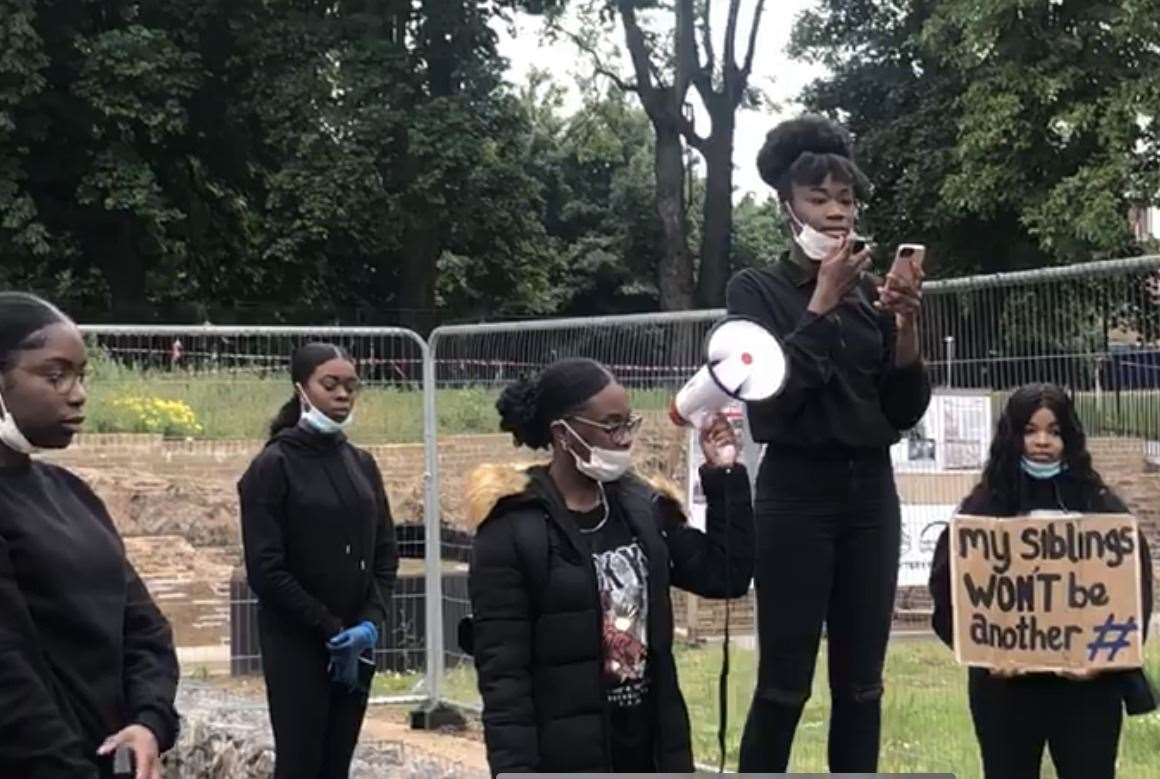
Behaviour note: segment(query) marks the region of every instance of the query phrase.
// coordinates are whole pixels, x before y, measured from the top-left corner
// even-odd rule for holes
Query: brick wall
[[[164,441],[156,435],[81,436],[73,448],[51,456],[57,461],[78,466],[138,468],[160,477],[214,481],[230,489],[263,443],[259,441]],[[1160,472],[1147,472],[1142,440],[1097,438],[1089,442],[1097,468],[1140,518],[1143,530],[1156,554],[1157,571],[1160,575]],[[523,463],[544,460],[548,455],[514,448],[508,435],[446,436],[439,441],[442,516],[453,527],[461,523],[467,475],[478,465],[492,463]],[[382,471],[398,523],[422,522],[424,457],[422,444],[368,445]],[[637,450],[637,467],[646,474],[661,473],[683,486],[685,481],[685,431],[672,426],[663,412],[647,415]],[[900,496],[905,503],[955,504],[969,491],[979,476],[975,473],[900,473],[897,477]],[[724,611],[722,603],[701,600],[678,593],[674,602],[678,624],[702,635],[720,633]],[[923,612],[929,609],[929,598],[924,587],[900,589],[895,606],[904,621],[924,623]],[[739,631],[753,630],[752,604],[747,597],[732,607],[732,626]]]

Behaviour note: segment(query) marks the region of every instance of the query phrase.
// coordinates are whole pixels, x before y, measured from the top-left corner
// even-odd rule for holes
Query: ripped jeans
[[[854,450],[811,453],[776,450],[770,446],[758,476],[755,515],[757,535],[756,573],[759,663],[757,687],[742,737],[739,768],[743,772],[784,772],[787,768],[795,730],[810,693],[823,623],[826,627],[831,708],[828,748],[829,768],[832,772],[874,772],[877,768],[881,716],[882,672],[892,615],[899,560],[900,508],[888,451]]]

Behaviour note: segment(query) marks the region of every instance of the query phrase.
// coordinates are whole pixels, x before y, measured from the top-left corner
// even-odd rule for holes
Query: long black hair
[[[297,348],[291,356],[290,367],[291,379],[293,383],[304,387],[317,368],[321,365],[333,359],[341,359],[353,363],[354,361],[346,350],[335,344],[323,342],[309,342]],[[281,407],[269,425],[269,434],[271,439],[283,430],[298,425],[301,413],[301,402],[296,388],[292,393],[290,399]]]
[[[16,352],[38,348],[41,344],[34,336],[45,328],[58,323],[71,323],[70,319],[54,305],[34,295],[22,292],[0,291],[0,370],[5,370],[10,367]]]
[[[1064,445],[1063,458],[1070,476],[1097,489],[1105,487],[1103,481],[1093,466],[1084,431],[1071,398],[1062,387],[1052,384],[1029,384],[1018,389],[1011,395],[999,420],[979,489],[989,492],[999,504],[1016,511],[1023,482],[1021,463],[1024,452],[1024,432],[1031,417],[1045,407],[1054,413]]]
[[[855,161],[850,135],[844,128],[822,116],[808,115],[782,122],[769,131],[757,158],[758,171],[765,182],[776,190],[781,201],[785,202],[790,199],[793,183],[808,186],[819,186],[828,175],[851,186],[860,200],[869,196],[870,183]]]
[[[546,449],[552,441],[551,425],[585,403],[614,381],[612,374],[603,364],[590,359],[570,358],[556,361],[543,370],[537,378],[521,380],[505,388],[496,404],[500,417],[500,430],[511,433],[516,446],[524,445],[534,449]]]

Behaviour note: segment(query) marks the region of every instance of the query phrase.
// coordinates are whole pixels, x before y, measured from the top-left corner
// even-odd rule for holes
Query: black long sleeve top
[[[238,484],[247,578],[262,607],[277,615],[285,624],[315,634],[322,641],[362,621],[372,621],[382,635],[387,605],[394,586],[398,565],[397,545],[388,502],[379,468],[370,454],[351,445],[343,435],[322,435],[297,426],[278,433],[255,459]]]
[[[922,360],[902,368],[894,367],[897,332],[893,315],[873,308],[878,295],[869,277],[850,292],[837,308],[822,317],[807,310],[816,285],[816,268],[798,263],[787,254],[769,269],[746,269],[733,276],[727,290],[728,313],[754,319],[775,334],[787,354],[788,376],[782,392],[771,400],[747,405],[750,427],[755,440],[787,448],[822,449],[838,446],[853,449],[878,449],[889,447],[920,420],[930,400],[930,384]]]
[[[162,751],[169,749],[178,737],[178,718],[174,705],[179,675],[171,628],[125,555],[124,547],[102,502],[83,481],[62,468],[36,461],[0,470],[0,776],[54,779],[94,779],[111,769],[95,752],[107,737],[131,724],[141,724],[153,732]]]

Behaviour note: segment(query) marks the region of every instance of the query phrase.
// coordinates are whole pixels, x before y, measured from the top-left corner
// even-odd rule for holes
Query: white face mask
[[[583,440],[566,421],[559,420],[559,424],[563,425],[573,438],[581,442],[589,450],[589,458],[585,462],[569,444],[568,451],[573,455],[578,471],[597,482],[604,483],[617,481],[632,467],[632,447],[624,449],[607,449],[594,446]]]
[[[0,442],[15,452],[26,455],[30,455],[38,451],[27,439],[18,427],[14,418],[9,412],[0,394],[0,413],[4,414],[0,422]]]
[[[312,405],[309,401],[303,388],[299,385],[295,385],[298,390],[301,406],[300,423],[310,429],[324,435],[335,435],[343,431],[351,422],[353,418],[353,409],[341,423],[331,418]]]
[[[793,231],[793,238],[807,257],[815,261],[821,261],[837,252],[842,246],[846,238],[839,238],[818,231],[811,226],[800,221],[796,216],[788,202],[783,204],[786,212],[798,229]]]

